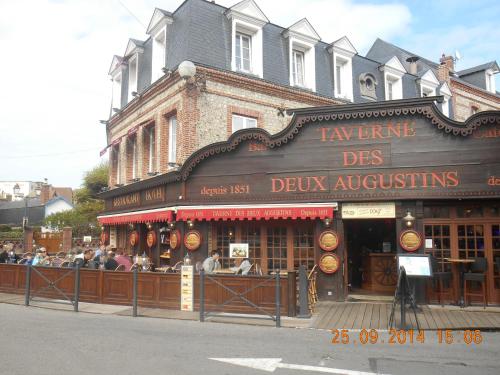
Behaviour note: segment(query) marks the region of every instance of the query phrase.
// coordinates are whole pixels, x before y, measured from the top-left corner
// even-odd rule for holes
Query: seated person
[[[252,265],[250,262],[249,258],[245,258],[241,261],[240,265],[236,268],[235,269],[235,273],[237,274],[241,272],[242,275],[248,275],[249,272],[252,266]]]
[[[46,250],[44,247],[42,247],[37,250],[36,249],[36,254],[32,261],[32,264],[33,266],[38,265],[45,265],[49,258],[47,255],[47,251]]]
[[[76,256],[74,260],[75,264],[79,264],[81,268],[85,267],[88,267],[88,263],[93,260],[93,250],[89,249],[86,249],[81,253]]]
[[[108,270],[115,270],[119,265],[117,261],[115,259],[115,254],[113,251],[109,251],[107,254],[107,259],[104,265],[105,269]]]
[[[205,259],[202,265],[203,270],[208,274],[211,274],[220,269],[221,269],[221,266],[219,260],[218,260],[220,256],[219,252],[215,250],[211,251],[211,256]]]
[[[118,264],[119,265],[124,265],[126,271],[130,270],[132,266],[132,262],[129,256],[123,254],[123,252],[124,251],[118,250],[114,259]]]

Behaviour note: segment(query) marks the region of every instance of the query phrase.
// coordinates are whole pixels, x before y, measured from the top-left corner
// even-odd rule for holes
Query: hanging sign
[[[335,250],[338,246],[339,242],[339,240],[338,236],[336,232],[332,230],[324,230],[320,235],[318,240],[320,248],[325,251],[331,251]]]
[[[402,248],[406,251],[410,252],[414,252],[418,250],[420,247],[422,243],[422,239],[419,233],[413,230],[407,230],[403,232],[402,231],[400,238],[400,244]]]
[[[117,228],[115,227],[110,227],[109,234],[109,244],[111,247],[112,248],[116,248],[117,246]]]
[[[146,239],[147,246],[150,248],[153,247],[156,243],[156,234],[154,230],[149,230],[151,231],[148,231]]]
[[[333,274],[339,270],[340,266],[340,259],[336,254],[332,253],[325,253],[320,259],[319,263],[319,267],[324,273],[329,274]]]
[[[199,231],[195,230],[189,230],[185,235],[184,240],[184,244],[188,251],[194,251],[198,249],[201,244],[201,238],[202,240],[201,234]]]
[[[396,218],[395,202],[390,202],[388,203],[348,203],[342,204],[342,219],[362,219],[385,218]]]
[[[177,249],[179,247],[180,241],[180,234],[179,230],[172,230],[170,234],[170,248],[173,250]]]
[[[138,232],[135,230],[131,232],[129,236],[129,242],[132,247],[133,247],[137,244],[139,237]]]

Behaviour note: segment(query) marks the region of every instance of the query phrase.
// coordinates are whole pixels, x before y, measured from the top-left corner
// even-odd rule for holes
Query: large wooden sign
[[[292,123],[281,132],[273,136],[261,129],[251,129],[233,134],[228,141],[210,145],[194,153],[177,172],[172,172],[168,185],[183,193],[165,197],[166,203],[178,205],[180,195],[184,204],[202,205],[215,204],[279,202],[392,201],[407,199],[499,198],[500,192],[500,112],[486,112],[473,116],[465,123],[457,123],[444,117],[435,106],[432,98],[296,110]],[[115,202],[120,205],[135,204],[136,196],[115,197]],[[159,192],[150,194],[160,201],[164,198]],[[144,190],[140,198],[140,205],[144,204]]]

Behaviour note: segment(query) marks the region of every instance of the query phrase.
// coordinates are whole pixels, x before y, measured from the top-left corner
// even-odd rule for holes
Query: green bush
[[[1,224],[0,227],[0,232],[10,232],[12,230],[10,226],[3,224]]]
[[[11,231],[7,232],[0,232],[0,239],[5,240],[19,240],[23,238],[23,232],[21,231]]]

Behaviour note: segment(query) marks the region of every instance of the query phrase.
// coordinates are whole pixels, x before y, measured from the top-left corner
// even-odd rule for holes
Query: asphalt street
[[[321,369],[340,369],[389,374],[441,374],[496,374],[500,374],[500,333],[482,332],[482,343],[467,345],[459,341],[464,335],[454,331],[455,342],[451,344],[439,343],[435,332],[426,332],[425,343],[388,344],[388,334],[380,331],[378,343],[362,345],[358,342],[360,332],[350,332],[349,344],[332,344],[332,333],[327,331],[250,326],[217,323],[185,321],[78,313],[4,304],[0,304],[0,374],[48,374],[52,375],[95,374],[201,374],[205,375],[240,374],[265,374],[273,370],[275,374],[319,374]],[[214,360],[209,358],[281,358],[280,365],[268,368],[268,372],[262,370]],[[249,361],[261,366],[263,361]]]

